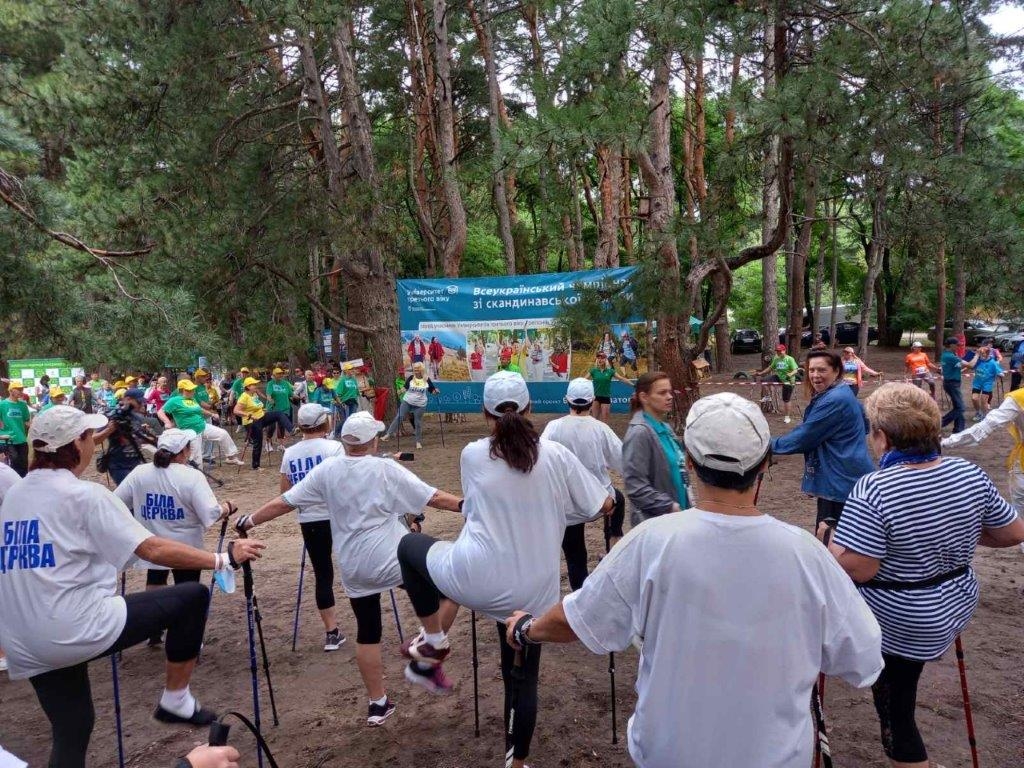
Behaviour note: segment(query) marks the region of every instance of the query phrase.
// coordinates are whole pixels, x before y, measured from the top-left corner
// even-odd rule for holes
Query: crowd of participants
[[[444,666],[454,650],[447,636],[462,606],[493,619],[500,651],[510,766],[522,768],[530,753],[541,698],[540,663],[543,642],[578,642],[599,655],[640,647],[636,708],[628,730],[629,751],[637,766],[809,765],[814,742],[809,703],[819,673],[871,688],[885,753],[895,767],[931,765],[914,716],[922,666],[946,653],[973,616],[980,593],[971,563],[976,546],[1009,547],[1024,543],[1024,390],[1012,390],[1002,405],[971,428],[944,438],[935,397],[911,383],[888,383],[858,401],[861,376],[874,374],[854,355],[816,348],[797,367],[792,358],[767,368],[794,388],[801,368],[808,397],[800,426],[774,438],[758,405],[730,392],[703,397],[690,408],[681,440],[672,427],[675,395],[667,375],[653,371],[635,379],[629,422],[622,440],[607,423],[598,388],[611,381],[607,356],[565,389],[567,415],[535,429],[528,387],[517,371],[500,370],[484,382],[483,415],[489,434],[462,449],[460,494],[435,487],[380,450],[437,388],[421,366],[396,377],[399,412],[388,428],[373,407],[382,396],[366,370],[287,371],[276,365],[266,381],[246,368],[215,383],[200,369],[170,385],[169,378],[78,381],[78,400],[52,386],[30,411],[13,381],[0,416],[6,429],[21,418],[22,445],[32,444],[32,470],[0,473],[5,552],[0,559],[0,643],[8,652],[11,678],[30,680],[53,732],[50,767],[83,766],[94,719],[87,663],[141,642],[165,646],[167,678],[153,717],[169,724],[204,725],[215,717],[189,690],[211,593],[197,583],[202,569],[227,571],[262,555],[259,539],[233,539],[223,553],[203,552],[203,532],[237,511],[232,500],[218,501],[200,467],[209,445],[227,461],[242,463],[230,428],[243,429],[255,470],[265,449],[282,451],[279,495],[234,522],[240,533],[293,511],[314,568],[316,605],[324,626],[325,652],[345,644],[334,597],[335,564],[356,624],[356,662],[367,692],[367,726],[382,726],[397,708],[383,680],[381,594],[402,586],[423,627],[402,644],[405,682],[442,696],[454,691]],[[758,496],[773,455],[804,454],[803,490],[818,502],[814,534],[776,520],[758,507]],[[963,458],[942,456],[941,447],[982,439],[1007,424],[1015,438],[1009,504],[984,472]],[[116,489],[81,480],[99,444],[124,437],[129,445],[106,464]],[[420,531],[428,507],[460,513],[465,521],[455,541],[440,541]],[[119,596],[117,571],[134,566],[147,570],[147,591]],[[584,530],[599,520],[607,553],[590,574]],[[238,754],[198,750],[186,759],[193,768],[234,765]],[[560,596],[560,550],[565,556],[571,593]],[[714,736],[734,721],[744,725],[727,739]],[[520,501],[524,481],[533,491],[529,506]]]

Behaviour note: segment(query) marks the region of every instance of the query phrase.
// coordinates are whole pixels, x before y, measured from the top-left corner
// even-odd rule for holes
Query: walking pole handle
[[[210,731],[208,743],[209,746],[225,746],[227,743],[230,726],[218,721],[214,721],[210,726]]]

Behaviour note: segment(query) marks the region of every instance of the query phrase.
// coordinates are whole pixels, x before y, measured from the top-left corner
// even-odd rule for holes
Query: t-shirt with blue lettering
[[[135,558],[134,551],[152,534],[134,519],[121,500],[98,483],[79,480],[68,470],[41,469],[32,471],[8,490],[0,510],[0,629],[0,645],[8,656],[11,679],[21,679],[84,662],[108,650],[123,631],[127,615],[126,601],[117,592],[117,573]]]
[[[325,459],[343,453],[343,444],[333,440],[322,438],[301,439],[301,441],[287,448],[283,455],[280,472],[287,477],[293,486],[299,483],[313,468],[321,463]],[[330,520],[330,515],[325,502],[317,502],[298,507],[298,522],[303,523]]]
[[[173,463],[164,469],[150,463],[138,465],[113,491],[130,509],[137,520],[153,534],[198,548],[204,549],[203,534],[221,516],[221,507],[202,472],[186,464]],[[138,568],[166,570],[166,567],[139,561]]]

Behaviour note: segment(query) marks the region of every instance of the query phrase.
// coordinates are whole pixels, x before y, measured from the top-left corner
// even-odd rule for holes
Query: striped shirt
[[[997,528],[1013,523],[1017,516],[982,469],[960,458],[944,457],[937,466],[922,469],[899,465],[865,475],[856,484],[846,502],[834,539],[835,543],[860,554],[881,560],[876,579],[907,582],[927,580],[966,566],[965,574],[935,586],[915,590],[895,591],[860,586],[861,593],[882,627],[882,652],[924,662],[940,657],[969,622],[978,603],[978,583],[970,566],[982,528]]]

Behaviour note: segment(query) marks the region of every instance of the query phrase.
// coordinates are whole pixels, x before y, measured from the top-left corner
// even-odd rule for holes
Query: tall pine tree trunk
[[[441,155],[441,186],[444,198],[444,220],[446,225],[442,242],[443,271],[447,277],[458,277],[467,239],[467,219],[455,167],[456,157],[454,98],[452,86],[451,63],[447,17],[449,7],[446,0],[433,0],[434,61],[436,74],[436,106],[438,147]]]

